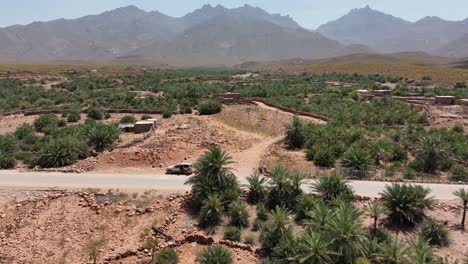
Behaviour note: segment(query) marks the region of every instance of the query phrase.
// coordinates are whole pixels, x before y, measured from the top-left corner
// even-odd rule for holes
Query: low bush
[[[142,114],[141,120],[145,120],[152,119],[152,116],[145,114],[143,116]]]
[[[335,164],[336,159],[334,154],[330,149],[326,148],[322,149],[321,149],[316,152],[313,161],[314,159],[314,163],[316,166],[325,167],[333,167]]]
[[[389,220],[396,224],[406,224],[413,225],[420,222],[425,215],[425,210],[431,207],[433,200],[429,195],[430,189],[424,187],[419,185],[395,184],[386,186],[384,191],[381,194],[383,202],[383,206],[387,209]]]
[[[446,227],[442,224],[432,219],[427,219],[421,224],[420,229],[420,235],[428,241],[430,245],[443,246],[448,246],[449,242],[448,235],[448,231]]]
[[[56,115],[54,114],[41,114],[34,122],[34,126],[36,131],[39,132],[44,132],[44,129],[47,128],[56,127],[59,121]]]
[[[218,101],[212,100],[210,100],[206,102],[199,105],[198,110],[201,116],[202,115],[210,115],[219,113],[222,109],[222,104]]]
[[[467,182],[468,180],[468,171],[465,167],[461,165],[455,164],[450,169],[450,174],[449,172],[450,178],[450,180],[454,181],[458,181]]]
[[[233,258],[231,252],[226,248],[222,246],[209,246],[200,252],[197,257],[197,261],[201,264],[232,264],[233,262]]]
[[[133,124],[137,122],[137,120],[134,116],[128,115],[126,116],[125,116],[120,119],[120,123],[123,124]]]
[[[75,123],[79,121],[81,118],[80,113],[76,111],[71,111],[73,112],[69,112],[67,116],[67,121],[71,123]]]
[[[15,155],[16,149],[16,142],[14,136],[10,135],[3,135],[1,136],[0,137],[0,169],[9,169],[14,167],[16,163]]]
[[[239,227],[235,226],[227,226],[224,231],[223,239],[228,240],[240,242],[241,240],[241,231]]]
[[[50,139],[44,146],[41,152],[40,157],[38,161],[40,166],[44,168],[57,167],[61,167],[73,164],[75,162],[81,157],[85,157],[87,155],[88,149],[84,143],[78,139],[70,136],[67,137]]]
[[[239,200],[232,202],[229,206],[229,210],[230,224],[234,226],[241,227],[247,227],[249,223],[248,222],[249,215],[246,206]]]
[[[255,241],[256,241],[254,236],[251,234],[250,234],[246,236],[244,240],[244,243],[250,245],[255,245]]]
[[[96,120],[102,120],[104,116],[105,115],[103,110],[96,108],[89,108],[87,112],[87,116],[89,119]]]
[[[157,254],[155,260],[155,264],[176,264],[179,262],[179,258],[178,254],[174,249],[170,248],[164,248]]]
[[[199,225],[203,228],[207,227],[216,226],[221,222],[223,211],[223,207],[222,202],[220,197],[216,195],[209,195],[205,201],[204,201],[199,213],[198,220]]]
[[[164,111],[163,109],[162,116],[163,118],[168,119],[166,118],[171,118],[172,114],[173,113],[169,110],[165,109]]]
[[[112,146],[119,137],[120,131],[115,125],[108,125],[101,123],[97,123],[90,125],[87,131],[88,145],[93,147],[97,151],[101,151]]]

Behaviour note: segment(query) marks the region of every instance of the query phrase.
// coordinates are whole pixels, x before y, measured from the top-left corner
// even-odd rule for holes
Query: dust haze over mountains
[[[390,53],[408,51],[422,51],[442,56],[459,57],[468,57],[468,19],[461,21],[448,21],[435,17],[427,17],[413,23],[372,9],[368,7],[351,10],[347,15],[321,26],[316,31],[303,28],[289,16],[268,13],[262,9],[247,5],[237,8],[229,9],[222,6],[207,5],[180,18],[171,17],[156,11],[146,12],[134,6],[123,7],[97,15],[93,15],[71,20],[62,19],[46,22],[36,22],[25,26],[17,25],[0,29],[0,59],[4,61],[92,60],[109,60],[123,58],[148,59],[175,65],[231,65],[251,61],[261,61],[278,60],[294,58],[315,59],[358,53],[368,53],[375,52]]]

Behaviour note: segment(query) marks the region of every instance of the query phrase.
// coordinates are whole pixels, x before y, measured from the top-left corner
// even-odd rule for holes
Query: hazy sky
[[[216,5],[221,4],[227,7],[237,7],[246,4],[260,7],[271,13],[289,14],[304,27],[313,29],[326,22],[337,18],[347,13],[350,9],[362,7],[369,5],[373,8],[411,21],[415,21],[425,16],[438,16],[450,20],[461,20],[468,17],[468,0],[336,0],[224,0],[212,1],[190,0],[0,0],[2,2],[0,8],[0,27],[8,26],[14,24],[26,24],[35,21],[44,21],[61,18],[75,18],[90,14],[96,14],[127,5],[135,5],[144,10],[149,11],[157,10],[168,15],[179,17],[206,4]]]

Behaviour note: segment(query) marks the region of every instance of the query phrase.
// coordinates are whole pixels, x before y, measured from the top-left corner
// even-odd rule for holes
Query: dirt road
[[[0,171],[0,189],[5,188],[9,189],[20,188],[54,188],[72,189],[91,188],[130,190],[148,190],[152,189],[165,190],[189,190],[190,188],[184,184],[188,177],[187,176],[167,175],[145,174],[116,174],[94,173],[72,174],[37,172]],[[351,181],[351,185],[358,195],[375,197],[390,183],[386,182]],[[456,198],[451,194],[456,190],[467,186],[450,184],[420,184],[430,188],[432,191],[431,195],[437,199],[446,200]],[[241,184],[246,184],[245,175],[241,175],[237,172],[238,177]],[[310,191],[309,186],[312,181],[308,181],[303,187],[305,190]]]
[[[267,110],[279,112],[292,116],[296,116],[294,114],[278,109],[274,107],[268,106],[262,102],[254,101],[254,103],[258,105],[258,106]],[[302,119],[308,120],[314,123],[320,124],[324,124],[328,123],[326,121],[315,118],[308,116],[304,116],[300,115],[299,117]]]

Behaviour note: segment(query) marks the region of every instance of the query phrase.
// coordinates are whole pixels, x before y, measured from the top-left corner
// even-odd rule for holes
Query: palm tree
[[[195,201],[199,204],[205,200],[210,194],[218,194],[221,196],[230,191],[236,191],[240,189],[236,178],[232,171],[233,169],[228,166],[234,163],[231,157],[224,151],[217,147],[215,147],[204,154],[197,162],[194,166],[196,171],[195,175],[189,178],[185,184],[192,185],[192,191]]]
[[[303,121],[298,117],[294,116],[291,122],[288,124],[286,132],[286,141],[289,147],[294,149],[298,148],[302,148],[305,142],[304,127]]]
[[[410,241],[411,249],[410,247],[411,252],[410,257],[411,263],[417,264],[421,264],[432,263],[434,257],[433,256],[433,250],[428,241],[421,236],[418,236],[417,238]]]
[[[312,188],[314,192],[318,193],[325,201],[330,201],[338,197],[342,197],[343,199],[347,199],[352,200],[354,197],[354,193],[352,189],[349,185],[348,182],[341,172],[337,171],[333,171],[330,175],[326,176],[320,178],[312,184]]]
[[[372,218],[374,220],[373,229],[375,231],[377,230],[377,226],[378,218],[383,214],[387,211],[386,210],[382,205],[380,202],[375,201],[368,204],[370,205],[366,208],[366,209],[368,216]]]
[[[285,167],[281,166],[277,166],[272,172],[270,176],[270,181],[268,182],[270,189],[268,196],[268,202],[267,204],[269,208],[275,208],[276,206],[280,206],[289,208],[292,203],[291,199],[293,198],[292,196],[293,188],[290,177],[289,173]]]
[[[390,150],[389,152],[390,146],[390,142],[386,139],[378,139],[380,140],[375,140],[370,142],[370,156],[374,158],[374,162],[376,166],[380,165],[380,160],[384,161],[388,159],[390,155]]]
[[[198,263],[203,264],[231,264],[233,263],[233,259],[232,254],[229,250],[222,246],[209,246],[203,250],[198,254],[197,259]]]
[[[466,190],[462,188],[460,188],[460,189],[454,192],[453,194],[461,200],[463,204],[464,210],[463,208],[463,213],[461,222],[461,226],[462,230],[465,230],[465,222],[467,209],[468,203],[468,190]]]
[[[303,223],[305,225],[311,229],[324,230],[326,227],[334,217],[335,213],[335,211],[328,206],[322,201],[318,201],[315,205],[312,210],[306,213],[308,219],[304,220]]]
[[[421,141],[418,143],[415,149],[415,153],[416,159],[422,163],[423,169],[425,172],[432,173],[438,169],[440,162],[448,158],[449,154],[447,147],[442,138],[441,135],[436,135],[433,134],[422,137]]]
[[[365,237],[360,220],[361,213],[351,204],[344,204],[337,209],[333,218],[330,222],[328,226],[331,235],[334,239],[334,247],[340,258],[339,263],[353,263],[353,260],[360,256],[364,255],[363,241]]]
[[[249,184],[249,188],[247,200],[250,202],[248,203],[256,204],[259,202],[264,200],[266,196],[267,192],[265,184],[266,182],[266,178],[261,177],[258,173],[255,173],[246,178]]]
[[[223,207],[221,199],[218,195],[211,195],[207,197],[207,198],[203,203],[202,207],[201,208],[198,220],[200,226],[203,227],[209,227],[218,225],[222,219]]]
[[[383,261],[383,263],[394,264],[405,264],[409,262],[407,262],[407,258],[409,251],[409,250],[400,240],[396,239],[391,239],[389,242],[382,244],[381,249],[381,258]]]
[[[386,186],[384,191],[380,193],[383,200],[383,206],[387,209],[390,220],[398,224],[414,224],[420,222],[423,218],[425,214],[425,210],[431,206],[433,202],[433,198],[428,196],[430,192],[430,188],[425,188],[420,185],[394,184]]]
[[[290,211],[284,207],[277,207],[269,213],[267,222],[263,226],[260,235],[260,240],[263,247],[267,250],[273,250],[279,243],[283,238],[292,236],[292,231],[290,227],[287,227],[289,221]]]
[[[324,264],[333,263],[332,259],[337,253],[332,250],[333,239],[329,238],[322,233],[309,230],[301,239],[299,242],[299,254],[295,258],[299,263],[310,264]]]
[[[229,213],[231,220],[231,224],[238,227],[247,227],[249,223],[248,222],[249,215],[247,210],[244,204],[239,200],[232,202],[229,207]]]

